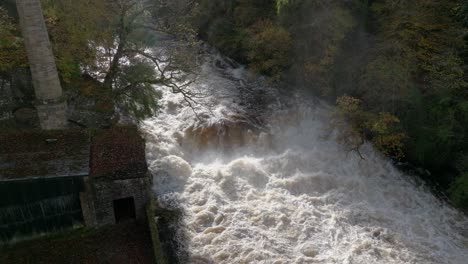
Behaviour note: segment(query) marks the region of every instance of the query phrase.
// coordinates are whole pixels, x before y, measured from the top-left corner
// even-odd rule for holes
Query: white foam
[[[150,168],[150,169],[155,170],[160,170],[164,171],[169,174],[169,176],[177,178],[188,178],[192,173],[192,168],[189,163],[180,157],[174,155],[170,155],[164,157],[160,160],[154,162]]]
[[[223,79],[217,71],[205,66],[204,71],[209,73],[195,85],[208,91],[216,114],[201,124],[179,96],[166,93],[162,103],[168,106],[159,116],[145,122],[142,128],[147,135],[147,156],[155,176],[154,190],[163,205],[182,207],[186,213],[180,228],[187,236],[187,245],[191,258],[190,263],[355,263],[363,264],[390,263],[464,264],[468,258],[468,221],[466,217],[436,198],[423,187],[413,184],[367,144],[362,151],[367,160],[361,160],[357,154],[347,152],[326,130],[328,110],[322,107],[297,109],[291,109],[286,112],[277,111],[268,119],[271,135],[262,134],[257,142],[243,147],[237,147],[228,152],[215,149],[198,150],[186,143],[184,131],[190,126],[215,124],[220,120],[229,118],[229,114],[243,112],[233,101],[238,94],[232,80]],[[222,73],[238,78],[242,75],[239,69],[228,69]]]

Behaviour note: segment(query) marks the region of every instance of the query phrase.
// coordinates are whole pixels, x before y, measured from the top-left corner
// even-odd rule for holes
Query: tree
[[[364,144],[366,140],[370,140],[379,151],[386,155],[398,160],[404,158],[404,142],[406,139],[406,135],[400,131],[398,125],[401,121],[395,116],[386,112],[381,112],[377,114],[372,113],[363,109],[361,100],[346,95],[337,98],[337,106],[332,119],[333,128],[339,128],[341,133],[338,139],[351,150],[355,151],[364,159],[360,152],[360,147]]]
[[[60,129],[65,127],[67,123],[66,114],[66,103],[62,96],[62,89],[56,67],[55,60],[52,50],[42,11],[41,5],[39,0],[16,0],[20,22],[28,57],[30,67],[37,101],[36,106],[38,113],[41,126],[44,129]]]
[[[180,38],[190,39],[191,33],[188,26],[182,21],[170,21],[175,23],[168,23],[164,21],[171,13],[173,17],[192,1],[173,1],[170,5],[160,0],[98,0],[91,3],[84,1],[51,1],[46,1],[48,19],[52,29],[52,37],[60,62],[59,67],[63,77],[69,77],[76,76],[76,70],[80,74],[88,75],[101,82],[99,96],[100,100],[108,103],[111,111],[116,107],[120,113],[139,119],[153,115],[159,107],[157,103],[159,95],[154,88],[154,84],[170,88],[173,92],[183,94],[188,104],[195,104],[198,95],[186,89],[195,79],[193,69],[196,65],[194,57],[189,58],[187,54],[197,54],[185,51],[195,45],[182,44]],[[163,39],[172,39],[171,48],[161,49],[156,49],[157,43]],[[163,9],[169,10],[167,17],[155,16]],[[174,2],[181,5],[174,6]]]

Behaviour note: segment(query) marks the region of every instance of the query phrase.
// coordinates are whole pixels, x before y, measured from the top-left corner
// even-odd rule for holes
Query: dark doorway
[[[133,197],[129,197],[127,198],[119,199],[113,201],[114,211],[116,222],[116,223],[120,223],[120,222],[136,218],[134,199]]]

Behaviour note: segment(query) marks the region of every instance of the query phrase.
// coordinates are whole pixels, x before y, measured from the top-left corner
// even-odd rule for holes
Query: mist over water
[[[465,264],[468,259],[468,218],[440,201],[422,186],[415,183],[396,169],[389,160],[383,158],[368,145],[362,149],[365,161],[336,142],[336,134],[329,129],[329,108],[319,103],[299,96],[287,99],[255,77],[220,57],[212,54],[203,67],[199,80],[190,88],[207,94],[196,107],[196,113],[184,103],[182,96],[168,92],[163,88],[162,110],[158,116],[145,121],[141,127],[147,138],[147,156],[154,179],[154,191],[162,207],[181,209],[185,214],[178,226],[189,260],[180,260],[189,263],[411,263],[442,263]],[[250,99],[259,95],[270,100],[261,105]]]

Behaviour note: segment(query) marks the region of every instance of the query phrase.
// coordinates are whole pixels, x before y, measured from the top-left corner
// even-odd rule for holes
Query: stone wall
[[[66,127],[67,123],[67,106],[66,102],[58,102],[56,103],[46,103],[36,104],[36,107],[40,123],[42,129],[48,130]]]
[[[167,255],[163,247],[162,242],[159,235],[159,229],[158,225],[159,217],[156,216],[156,203],[154,199],[150,199],[149,203],[148,203],[146,211],[147,219],[150,231],[153,248],[153,252],[155,259],[155,264],[168,264]]]
[[[13,94],[11,88],[11,83],[6,80],[5,80],[0,77],[0,121],[8,119],[11,119],[13,116],[12,112],[13,98]]]
[[[87,226],[98,226],[116,224],[116,217],[114,211],[114,201],[131,197],[134,200],[135,214],[136,219],[145,219],[146,216],[145,209],[150,197],[150,183],[151,179],[148,172],[145,154],[145,143],[138,132],[137,127],[133,126],[115,127],[97,132],[92,139],[90,166],[90,175],[86,180],[85,192],[81,194],[81,200],[84,219]],[[119,208],[122,204],[117,205]]]
[[[35,92],[38,103],[37,108],[42,129],[60,129],[66,127],[66,104],[63,102],[59,102],[62,98],[62,90],[51,45],[43,15],[40,0],[16,0],[21,28],[25,44]]]
[[[85,223],[88,226],[100,226],[114,224],[116,223],[113,202],[115,200],[132,197],[134,198],[136,218],[139,219],[144,219],[146,216],[145,210],[149,197],[150,189],[149,191],[150,181],[149,177],[145,177],[141,178],[137,178],[120,180],[106,180],[102,178],[97,179],[89,178],[86,181],[86,192],[81,194],[82,209]]]
[[[53,100],[62,97],[62,91],[50,42],[42,11],[41,5],[39,0],[16,0],[20,22],[23,35],[27,52],[33,81],[37,99],[42,100]]]

